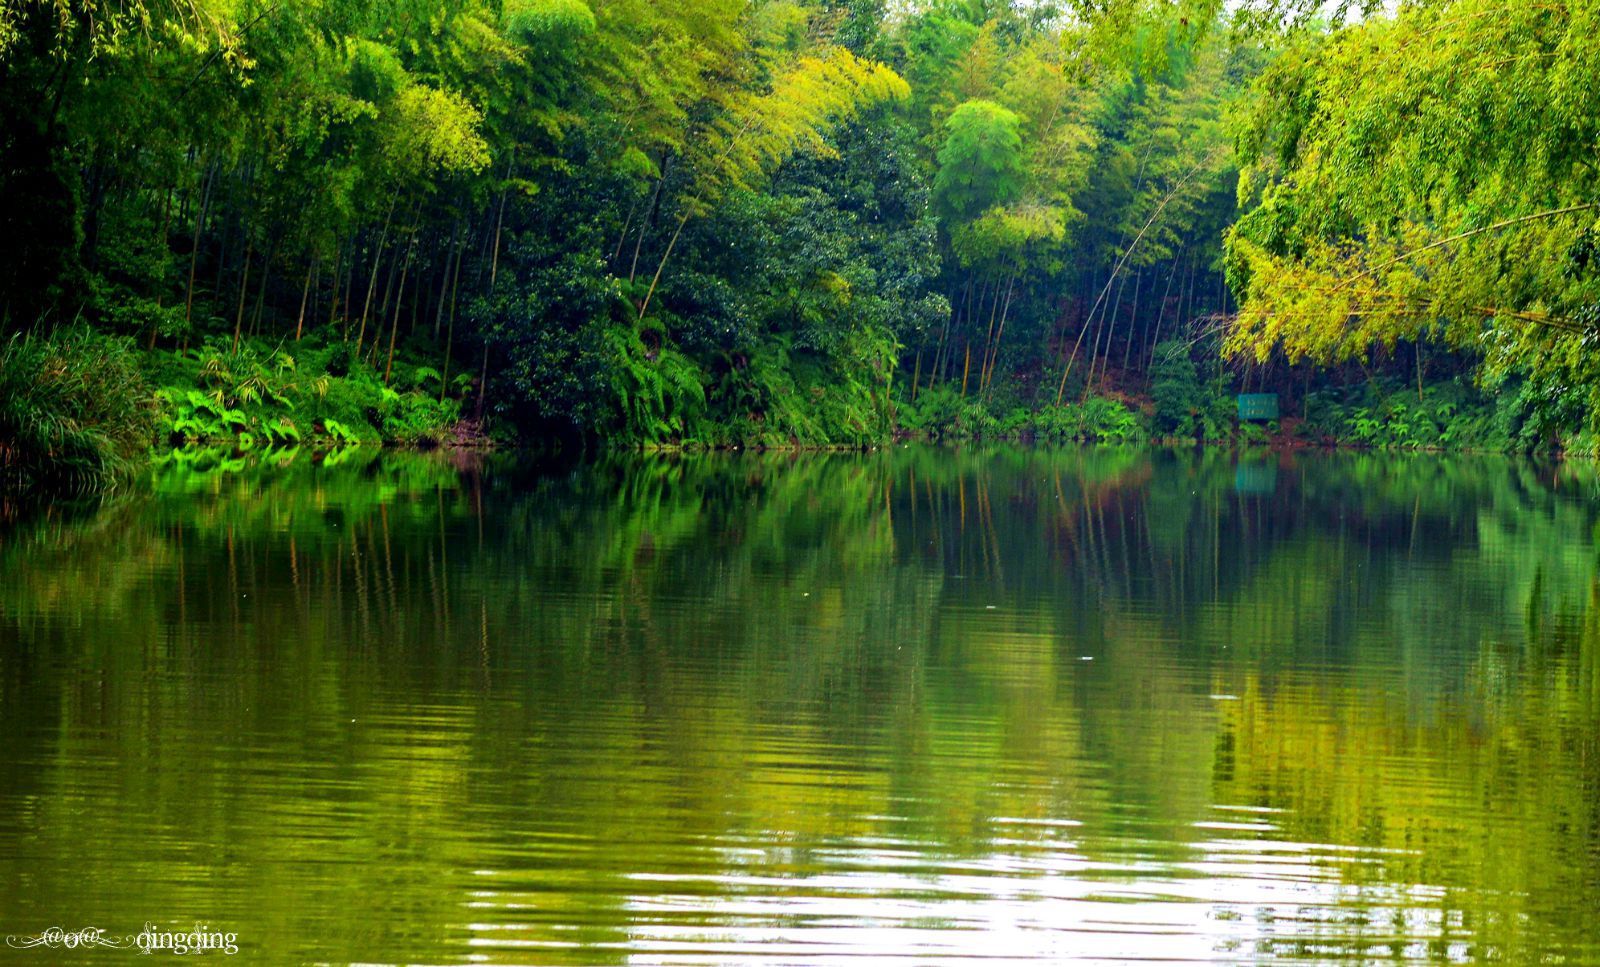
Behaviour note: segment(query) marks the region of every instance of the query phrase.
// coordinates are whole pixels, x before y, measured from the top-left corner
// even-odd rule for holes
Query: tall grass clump
[[[38,487],[78,491],[109,489],[147,453],[156,426],[150,391],[141,374],[130,341],[94,333],[86,327],[74,326],[47,335],[19,334],[0,344],[0,486],[17,490]]]

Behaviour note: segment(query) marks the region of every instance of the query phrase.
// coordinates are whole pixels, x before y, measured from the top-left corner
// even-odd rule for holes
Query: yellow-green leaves
[[[1550,4],[1528,0],[1454,0],[1411,7],[1290,49],[1258,82],[1255,108],[1239,129],[1239,145],[1247,167],[1240,182],[1240,202],[1254,205],[1229,237],[1230,272],[1244,302],[1229,348],[1263,357],[1275,350],[1319,360],[1347,359],[1436,327],[1463,348],[1499,344],[1504,334],[1533,328],[1564,331],[1600,299],[1596,271],[1570,257],[1592,217],[1600,181],[1594,162],[1600,94],[1593,77],[1600,62],[1600,3]],[[1531,355],[1525,365],[1537,369],[1543,356]]]
[[[1299,258],[1278,257],[1238,235],[1230,239],[1230,257],[1237,277],[1251,279],[1248,294],[1227,337],[1225,351],[1252,355],[1264,363],[1275,350],[1281,351],[1294,363],[1306,358],[1322,364],[1364,357],[1373,345],[1392,345],[1400,338],[1414,338],[1427,319],[1426,304],[1381,289],[1373,276],[1359,274],[1359,256],[1352,246],[1314,244]]]
[[[904,81],[885,65],[861,59],[839,46],[795,58],[765,93],[736,95],[730,110],[713,122],[694,156],[696,193],[686,201],[686,211],[701,215],[707,205],[731,189],[753,187],[785,159],[804,149],[827,152],[826,136],[835,126],[848,121],[871,104],[904,98],[910,93]]]
[[[80,47],[91,56],[109,52],[131,36],[148,36],[165,32],[170,27],[209,46],[219,46],[229,53],[236,53],[237,36],[234,28],[236,13],[233,3],[215,0],[0,0],[0,60],[4,59],[10,47],[19,39],[21,26],[32,11],[27,8],[46,11],[43,15],[53,22],[53,56],[66,57],[70,48]]]
[[[440,173],[471,173],[483,170],[490,161],[489,148],[477,129],[483,115],[461,95],[420,84],[414,84],[399,92],[393,103],[393,136],[389,144],[391,160],[403,171],[418,176]]]
[[[1020,267],[1021,258],[1031,245],[1061,242],[1066,235],[1068,210],[1055,206],[1033,204],[1011,207],[995,206],[972,221],[957,227],[952,234],[952,249],[964,267],[996,262],[1006,267]]]
[[[827,134],[874,103],[907,98],[910,89],[896,73],[880,63],[864,60],[842,47],[829,45],[785,61],[774,57],[770,50],[756,49],[755,65],[768,69],[775,58],[784,64],[767,90],[759,92],[736,88],[718,90],[718,110],[700,138],[690,142],[687,159],[691,172],[690,191],[679,200],[679,217],[637,313],[643,321],[670,256],[688,220],[708,214],[716,202],[734,191],[754,189],[782,163],[804,148],[828,154]]]

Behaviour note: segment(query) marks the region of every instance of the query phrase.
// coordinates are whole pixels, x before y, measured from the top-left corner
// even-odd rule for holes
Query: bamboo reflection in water
[[[1237,457],[1211,452],[903,449],[859,456],[628,456],[550,470],[497,463],[471,474],[425,461],[261,469],[246,481],[157,479],[152,496],[84,516],[17,523],[0,553],[1,719],[19,747],[5,771],[0,816],[34,817],[0,849],[0,905],[25,912],[72,909],[85,846],[127,860],[97,873],[113,915],[203,902],[294,957],[443,961],[472,950],[490,960],[651,960],[668,941],[706,952],[783,933],[856,954],[962,945],[961,917],[988,925],[1017,955],[1093,942],[1088,920],[1115,915],[1132,950],[1170,950],[1139,931],[1180,923],[1189,941],[1291,956],[1302,943],[1361,960],[1399,943],[1474,956],[1587,956],[1599,823],[1600,645],[1593,472],[1529,473],[1508,462],[1305,456],[1280,460],[1270,492],[1242,490]],[[198,857],[158,884],[149,875],[176,855]]]

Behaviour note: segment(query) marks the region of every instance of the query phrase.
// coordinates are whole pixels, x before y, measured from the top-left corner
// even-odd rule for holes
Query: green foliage
[[[205,2],[187,9],[73,0],[59,25],[7,5],[19,37],[1,79],[0,147],[24,147],[0,181],[17,254],[0,264],[43,284],[17,296],[23,314],[86,311],[96,325],[168,348],[206,345],[217,358],[205,374],[157,362],[157,384],[233,396],[248,425],[214,425],[175,397],[168,416],[179,436],[277,442],[317,438],[325,416],[372,438],[428,439],[455,399],[472,395],[491,426],[520,428],[529,438],[644,443],[864,444],[888,439],[908,351],[938,336],[941,367],[981,337],[979,382],[990,384],[1038,362],[1056,318],[1049,294],[1087,285],[1132,216],[1154,206],[1124,162],[1158,131],[1208,145],[1202,125],[1173,121],[1196,107],[1170,91],[1216,88],[1218,54],[1190,79],[1188,44],[1216,47],[1215,11],[1192,11],[1206,27],[1179,32],[1154,5],[1070,24],[1009,7],[919,12],[903,21],[873,2],[828,11],[789,2],[516,0],[387,6],[364,0],[258,9]],[[351,341],[381,350],[358,365],[330,357],[301,371],[331,378],[315,395],[295,376],[253,373],[246,343],[289,337],[322,346]],[[385,374],[385,386],[437,395],[440,406],[383,396],[362,373],[404,329],[416,353],[432,316],[426,372]],[[1088,260],[1065,257],[1077,231],[1092,230]],[[990,307],[986,314],[961,304],[977,276]],[[83,48],[68,10],[97,32]],[[36,105],[55,102],[60,108],[41,129]],[[1093,182],[1103,168],[1133,187]]]
[[[970,427],[964,424],[962,418],[968,415],[958,391],[946,384],[921,392],[915,400],[901,401],[898,409],[901,427],[909,432],[930,439],[941,439],[970,435]]]
[[[1471,385],[1456,381],[1425,386],[1420,400],[1415,386],[1393,381],[1377,381],[1315,391],[1303,402],[1304,420],[1299,432],[1311,442],[1338,443],[1385,449],[1481,450],[1485,451],[1530,450],[1549,447],[1529,400],[1517,391],[1488,397]]]
[[[1138,441],[1148,438],[1148,431],[1135,413],[1120,401],[1102,397],[1091,397],[1080,404],[1067,404],[1045,407],[1036,417],[1035,427],[1039,436],[1052,441],[1080,441],[1121,443]]]
[[[1568,412],[1557,420],[1569,430],[1600,428],[1600,371],[1591,348],[1600,277],[1589,254],[1597,214],[1593,119],[1600,110],[1600,90],[1592,81],[1600,56],[1600,12],[1592,5],[1452,0],[1408,5],[1337,32],[1300,37],[1264,74],[1238,132],[1246,167],[1238,195],[1250,208],[1227,238],[1228,272],[1242,309],[1228,348],[1264,359],[1274,352],[1321,362],[1371,358],[1401,343],[1430,337],[1481,357],[1486,378],[1554,388]],[[1554,399],[1541,400],[1534,398],[1552,418]],[[1394,435],[1365,425],[1384,440]]]
[[[429,366],[404,367],[401,376],[412,389],[401,392],[384,385],[381,374],[349,359],[344,346],[318,347],[302,344],[299,356],[249,340],[234,349],[226,339],[212,338],[182,356],[159,356],[148,365],[169,385],[155,392],[161,436],[170,444],[201,447],[224,444],[247,450],[259,447],[291,447],[306,443],[321,447],[359,442],[380,442],[412,446],[438,444],[460,417],[460,401],[440,397],[434,385],[441,374]]]
[[[1186,437],[1194,435],[1198,416],[1205,407],[1203,389],[1187,343],[1164,342],[1155,347],[1154,360],[1150,368],[1151,394],[1155,409],[1155,423],[1157,431],[1167,436]]]
[[[341,444],[354,444],[360,442],[360,435],[334,418],[328,417],[323,420],[324,429],[331,439]]]
[[[1121,400],[1094,395],[1080,402],[1041,406],[1037,411],[1017,406],[997,413],[980,400],[962,400],[957,390],[942,387],[920,394],[916,401],[902,402],[900,409],[903,428],[920,437],[936,440],[1036,440],[1060,443],[1071,442],[1129,443],[1149,440],[1151,431],[1139,413]]]
[[[81,490],[104,489],[133,466],[148,446],[154,427],[148,389],[130,345],[125,340],[100,335],[80,326],[45,336],[15,335],[0,346],[0,483],[12,488],[37,486]]]
[[[1154,361],[1150,368],[1150,392],[1154,407],[1154,429],[1159,436],[1173,438],[1215,440],[1228,438],[1235,432],[1236,401],[1227,374],[1220,372],[1203,379],[1193,359],[1193,348],[1189,343],[1172,341],[1159,344],[1154,351]]]
[[[389,390],[389,395],[383,397],[379,407],[380,420],[378,427],[382,440],[386,443],[410,446],[437,446],[443,442],[446,433],[460,418],[460,401],[448,399],[441,400],[431,394],[412,392],[401,394]]]
[[[595,14],[582,0],[509,0],[504,6],[502,15],[509,35],[525,43],[569,43],[593,33],[597,25]]]
[[[938,172],[934,185],[934,197],[943,217],[957,223],[970,221],[992,208],[1005,205],[1017,198],[1023,187],[1021,116],[991,101],[973,100],[960,105],[945,122],[948,134],[938,154]]]
[[[626,440],[650,443],[691,441],[696,436],[706,403],[703,374],[692,361],[672,347],[664,344],[665,333],[658,325],[642,331],[620,327],[607,330],[604,335],[611,354],[611,387],[620,422],[617,432]],[[653,346],[646,346],[645,337],[650,337]]]
[[[784,161],[803,148],[827,153],[826,134],[876,103],[904,98],[910,91],[903,80],[885,65],[863,60],[843,48],[833,47],[799,57],[775,78],[768,92],[739,92],[732,97],[732,109],[711,124],[689,158],[695,174],[692,193],[684,199],[685,216],[703,215],[710,204],[734,190],[754,188]]]
[[[411,84],[398,93],[394,100],[394,129],[388,149],[391,163],[408,177],[425,178],[440,172],[480,172],[490,163],[489,148],[476,131],[483,118],[481,112],[460,94],[431,88],[422,84]]]
[[[1600,367],[1588,339],[1600,314],[1600,225],[1593,207],[1594,10],[1471,0],[1405,5],[1335,30],[1306,0],[1081,3],[1065,13],[1012,2],[899,10],[873,0],[828,7],[780,0],[479,0],[257,4],[66,1],[0,4],[0,292],[8,328],[77,317],[143,347],[167,435],[194,446],[317,447],[335,438],[328,420],[369,442],[438,443],[466,409],[469,436],[617,446],[871,446],[895,434],[1120,438],[1132,432],[1087,402],[1115,398],[1156,436],[1220,440],[1240,434],[1209,332],[1260,361],[1362,359],[1384,375],[1388,350],[1425,334],[1476,361],[1520,408],[1501,422],[1508,445],[1589,447],[1600,435]],[[191,388],[214,398],[227,414],[193,405]],[[1193,344],[1186,368],[1168,344]]]

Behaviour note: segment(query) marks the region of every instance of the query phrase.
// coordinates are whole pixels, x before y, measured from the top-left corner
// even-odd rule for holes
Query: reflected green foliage
[[[13,740],[0,785],[0,907],[21,920],[91,917],[116,925],[203,909],[256,953],[281,959],[594,963],[652,958],[661,944],[716,960],[783,941],[861,955],[1072,949],[1109,959],[1207,949],[1240,961],[1375,960],[1401,945],[1409,962],[1593,960],[1600,709],[1600,520],[1593,468],[1483,458],[1197,450],[897,447],[866,454],[665,454],[558,465],[385,456],[168,463],[139,494],[97,506],[17,515],[0,550],[0,725]],[[81,882],[93,870],[96,905],[86,907]]]

